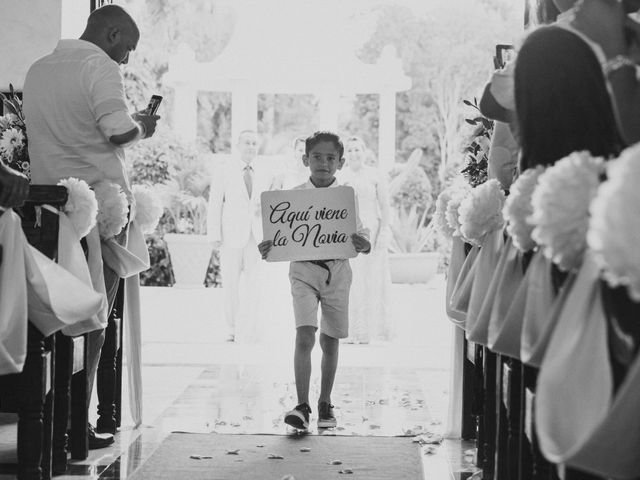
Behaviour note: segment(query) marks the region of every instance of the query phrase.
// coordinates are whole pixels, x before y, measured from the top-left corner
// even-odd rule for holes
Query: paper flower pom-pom
[[[463,237],[469,242],[477,245],[481,244],[483,238],[487,233],[503,227],[504,223],[502,212],[505,200],[505,194],[499,181],[495,179],[491,179],[486,182],[474,188],[471,192],[462,202],[459,207],[460,225],[460,231]]]
[[[630,297],[636,302],[640,302],[640,255],[638,251],[640,243],[640,189],[638,185],[640,178],[640,145],[626,149],[619,158],[608,163],[607,173],[608,179],[600,186],[596,197],[591,205],[591,216],[587,239],[588,245],[604,268],[603,277],[613,287],[626,285]]]
[[[141,185],[134,185],[132,189],[135,202],[135,219],[144,234],[148,234],[154,231],[164,211],[162,204],[158,195],[149,187]]]
[[[104,239],[109,239],[120,233],[127,223],[128,207],[128,202],[126,196],[119,185],[106,181],[101,181],[94,186],[94,190],[98,203],[98,208],[97,221],[100,237]]]
[[[453,236],[461,236],[460,230],[459,207],[461,203],[471,192],[471,187],[466,183],[457,185],[450,193],[448,202],[445,211],[445,217],[446,223]]]
[[[80,180],[76,178],[71,177],[59,181],[58,185],[66,187],[68,192],[68,199],[62,210],[68,217],[77,232],[79,239],[85,237],[96,224],[96,218],[98,210],[98,205],[95,193],[84,180]]]
[[[531,236],[533,227],[527,220],[533,214],[533,209],[531,203],[531,197],[538,181],[540,174],[544,171],[544,167],[539,165],[535,168],[525,170],[516,180],[512,185],[510,189],[510,194],[506,199],[503,211],[503,216],[507,225],[506,228],[508,233],[512,238],[514,246],[522,252],[526,252],[532,250],[536,245]]]
[[[589,207],[600,184],[600,177],[604,171],[604,159],[592,157],[587,151],[573,153],[558,161],[539,176],[538,183],[532,195],[533,213],[530,220],[534,227],[532,234],[532,239],[543,248],[544,255],[558,265],[560,269],[567,271],[577,268],[581,265],[583,254],[586,247],[586,235],[589,223]]]

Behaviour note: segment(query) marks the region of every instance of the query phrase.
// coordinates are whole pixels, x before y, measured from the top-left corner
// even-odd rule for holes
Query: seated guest
[[[636,66],[638,59],[640,24],[624,14],[630,12],[637,12],[640,8],[640,1],[636,0],[613,1],[603,0],[584,0],[576,9],[575,17],[572,21],[572,26],[580,31],[591,40],[599,45],[606,59],[604,67],[605,74],[613,93],[621,132],[627,144],[632,144],[640,141],[640,85],[636,73]]]
[[[527,37],[518,54],[515,71],[515,97],[519,142],[521,146],[520,170],[540,165],[549,165],[575,151],[587,150],[594,156],[610,157],[618,153],[623,145],[617,129],[612,105],[600,64],[593,50],[582,38],[572,31],[554,26],[546,26],[534,31]]]

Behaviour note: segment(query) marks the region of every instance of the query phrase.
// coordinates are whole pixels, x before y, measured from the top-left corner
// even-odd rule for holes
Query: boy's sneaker
[[[329,428],[336,427],[337,423],[333,410],[334,406],[329,403],[325,402],[319,402],[318,407],[318,420],[317,422],[318,428]]]
[[[308,429],[309,425],[309,416],[311,412],[311,409],[309,405],[304,403],[297,406],[292,410],[285,414],[284,422],[289,425],[297,429],[301,430]]]

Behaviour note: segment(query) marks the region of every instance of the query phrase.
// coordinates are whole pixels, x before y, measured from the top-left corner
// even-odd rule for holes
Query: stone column
[[[337,133],[339,110],[339,94],[332,89],[328,88],[321,91],[317,94],[319,102],[319,123],[318,128],[322,130],[329,130]]]
[[[242,82],[237,82],[232,91],[232,103],[231,136],[232,152],[235,152],[236,147],[239,134],[244,130],[252,130],[257,131],[257,126],[258,104],[256,88],[247,80]]]
[[[183,139],[187,141],[192,141],[196,139],[197,133],[197,91],[193,86],[185,82],[181,82],[174,84],[175,93],[173,115],[173,127],[176,134]]]
[[[385,172],[391,169],[395,161],[396,147],[396,94],[394,90],[387,89],[379,94],[379,144],[378,148],[379,168]]]

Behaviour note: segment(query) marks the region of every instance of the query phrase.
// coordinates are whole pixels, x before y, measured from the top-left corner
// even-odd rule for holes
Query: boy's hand
[[[371,245],[369,241],[364,237],[355,233],[351,237],[353,245],[354,245],[356,252],[361,253],[369,253],[371,249]]]
[[[266,259],[270,250],[271,250],[273,244],[273,240],[263,240],[258,246],[262,259]]]

